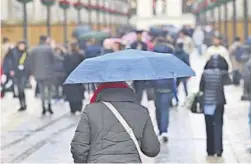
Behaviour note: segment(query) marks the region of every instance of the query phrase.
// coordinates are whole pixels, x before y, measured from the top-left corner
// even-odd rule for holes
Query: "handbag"
[[[200,93],[197,93],[193,101],[192,105],[190,109],[192,113],[197,114],[204,114],[203,105],[203,94],[199,92]]]
[[[143,157],[144,155],[141,150],[138,142],[134,133],[132,129],[121,115],[117,110],[111,103],[107,102],[102,102],[103,104],[107,106],[114,115],[118,120],[124,128],[129,135],[132,140],[134,143],[138,152],[141,162],[143,163]]]

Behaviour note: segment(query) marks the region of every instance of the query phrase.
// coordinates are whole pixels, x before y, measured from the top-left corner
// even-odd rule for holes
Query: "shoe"
[[[76,111],[70,111],[71,116],[72,115],[76,115]]]
[[[223,157],[222,156],[222,154],[220,153],[215,155],[219,158]]]
[[[47,108],[43,107],[42,115],[46,115],[46,109]]]
[[[168,137],[163,137],[163,142],[166,143],[168,142]]]
[[[17,110],[21,112],[22,111],[24,111],[28,108],[25,106],[22,107]]]
[[[208,153],[207,156],[209,157],[213,157],[215,155],[212,153]]]
[[[168,134],[166,133],[162,133],[162,136],[161,134],[163,142],[166,143],[168,142]]]
[[[51,104],[49,104],[48,107],[48,111],[50,114],[54,114],[54,113],[51,108]]]

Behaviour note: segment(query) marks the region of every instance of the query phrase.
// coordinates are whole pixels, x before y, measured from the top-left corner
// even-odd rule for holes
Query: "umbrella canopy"
[[[93,58],[84,60],[66,79],[65,84],[88,83],[113,82],[121,81],[142,80],[152,80],[173,78],[180,77],[187,77],[194,76],[195,72],[187,65],[183,62],[171,54],[156,53],[148,51],[144,51],[136,50],[129,49],[112,53],[98,57]]]
[[[80,36],[86,33],[91,31],[91,30],[90,26],[84,25],[80,25],[82,26],[78,26],[74,29],[72,34],[73,36],[74,37],[78,39],[79,37]]]
[[[93,32],[89,32],[84,34],[79,37],[80,40],[88,40],[93,38],[94,39],[98,40],[102,40],[109,37],[111,35],[109,33],[97,31],[91,31]]]

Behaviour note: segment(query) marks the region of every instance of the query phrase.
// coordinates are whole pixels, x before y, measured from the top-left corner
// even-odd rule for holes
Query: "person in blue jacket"
[[[141,30],[137,30],[139,31],[136,31],[137,36],[137,40],[130,45],[131,50],[132,49],[136,49],[138,50],[147,51],[148,49],[148,47],[146,43],[142,41],[142,35],[143,31]],[[134,88],[138,98],[138,101],[141,102],[142,100],[143,92],[145,89],[145,82],[143,81],[134,81],[133,86],[134,84]]]
[[[90,39],[88,42],[87,46],[85,50],[85,57],[87,58],[91,58],[99,56],[102,54],[102,46],[98,44],[96,40],[94,39]]]
[[[163,142],[168,142],[168,134],[169,116],[169,112],[172,100],[174,96],[174,83],[173,79],[163,79],[159,80],[155,80],[151,82],[155,91],[155,100],[156,116],[159,133],[159,136],[162,138]],[[155,46],[154,47],[153,52],[173,54],[173,49],[167,45],[164,39],[164,38],[159,37]]]

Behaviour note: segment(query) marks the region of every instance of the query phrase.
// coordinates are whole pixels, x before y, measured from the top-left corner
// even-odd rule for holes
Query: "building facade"
[[[23,8],[21,3],[20,3],[16,0],[1,0],[1,19],[2,21],[13,22],[13,23],[22,21],[23,17]],[[32,0],[34,1],[28,3],[27,6],[28,20],[30,23],[45,22],[46,20],[46,7],[42,5],[41,1],[39,0]],[[93,5],[104,3],[103,6],[104,5],[113,9],[126,12],[128,9],[127,1],[125,0],[91,0],[91,4]],[[59,6],[57,3],[53,6],[52,5],[52,10],[51,19],[53,23],[57,23],[62,21],[63,19],[63,11]],[[104,19],[108,19],[114,23],[122,24],[126,22],[127,22],[127,18],[124,16],[112,16],[112,18],[108,18],[108,14],[106,13],[100,13],[100,20],[101,24],[104,20]],[[77,12],[72,5],[68,10],[68,21],[71,22],[76,22],[77,20]],[[87,22],[88,20],[88,16],[89,12],[85,9],[83,9],[82,11],[81,9],[81,14],[82,22]],[[96,13],[94,10],[90,12],[92,21],[94,24],[97,20]],[[72,4],[78,1],[79,0],[68,0]],[[88,0],[81,0],[81,2],[86,3],[88,3]]]

